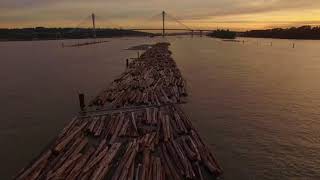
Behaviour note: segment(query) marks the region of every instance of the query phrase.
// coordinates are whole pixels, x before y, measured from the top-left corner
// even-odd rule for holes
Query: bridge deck
[[[200,29],[195,29],[179,28],[166,28],[163,30],[168,31],[191,31],[189,32],[196,31],[211,32],[214,30]],[[141,31],[161,31],[164,29],[156,28],[129,28],[125,30]]]
[[[91,103],[91,107],[87,109],[86,114],[81,114],[70,122],[64,129],[48,149],[18,175],[16,179],[107,179],[116,180],[120,179],[127,180],[157,180],[172,179],[176,180],[183,179],[214,179],[221,175],[222,171],[207,147],[201,139],[189,120],[178,104],[182,102],[187,94],[185,83],[178,68],[170,55],[167,44],[161,43],[148,50],[138,59],[131,62],[127,70],[106,89],[97,96]]]

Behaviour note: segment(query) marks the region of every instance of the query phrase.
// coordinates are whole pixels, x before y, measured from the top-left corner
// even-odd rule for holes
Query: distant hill
[[[50,28],[38,27],[37,28],[33,28],[11,29],[0,29],[0,41],[20,41],[39,40],[43,40],[66,39],[78,39],[91,38],[93,37],[93,33],[92,29],[82,28],[76,28],[78,29],[70,28]],[[155,34],[149,33],[129,30],[115,29],[96,29],[96,37],[99,38],[117,37],[130,36],[150,36]]]
[[[225,30],[220,29],[213,31],[207,34],[207,36],[212,37],[224,39],[235,39],[236,37],[236,32],[231,31],[229,30]]]
[[[288,39],[305,39],[316,40],[320,40],[320,28],[319,26],[315,27],[309,26],[302,26],[300,27],[295,27],[283,29],[284,28],[278,28],[263,30],[253,30],[245,32],[240,34],[240,36],[245,37],[265,38],[269,38]]]

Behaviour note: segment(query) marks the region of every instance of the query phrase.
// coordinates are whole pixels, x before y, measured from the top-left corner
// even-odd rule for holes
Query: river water
[[[320,85],[318,78],[320,74],[320,41],[299,41],[243,38],[240,42],[229,42],[203,37],[171,37],[167,40],[172,44],[170,48],[179,67],[188,83],[189,101],[184,108],[203,138],[210,147],[224,170],[224,179],[230,180],[237,179],[320,179],[320,109]],[[0,99],[1,103],[0,114],[0,179],[9,179],[37,155],[59,132],[63,127],[78,111],[77,91],[85,92],[87,100],[94,96],[118,75],[124,71],[126,58],[135,57],[137,52],[123,50],[134,45],[162,41],[157,38],[122,38],[118,39],[109,39],[107,43],[93,45],[76,48],[61,48],[61,41],[0,42]],[[76,43],[80,40],[63,41],[66,44]]]

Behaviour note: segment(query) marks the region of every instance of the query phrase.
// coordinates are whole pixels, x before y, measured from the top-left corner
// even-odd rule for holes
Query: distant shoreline
[[[20,28],[12,29],[0,28],[0,42],[6,42],[29,41],[42,41],[61,40],[92,39],[95,33],[96,38],[105,38],[138,37],[143,37],[147,36],[152,37],[160,35],[160,34],[130,30],[120,29],[112,29],[102,28],[98,29],[94,32],[91,28],[55,28],[37,27],[35,28]],[[221,38],[233,39],[233,37],[260,38],[278,39],[297,40],[320,40],[320,26],[313,27],[311,26],[302,26],[300,27],[293,27],[284,29],[282,28],[278,28],[262,30],[252,30],[244,32],[238,32],[218,30],[212,32],[207,35],[216,37]],[[189,34],[187,33],[178,33],[181,34]]]
[[[33,40],[28,39],[22,40],[24,39],[19,39],[15,40],[13,39],[9,40],[5,39],[0,39],[0,42],[21,42],[38,41],[55,41],[72,40],[78,40],[93,39],[92,37],[87,37],[89,38],[71,38],[55,39],[31,39]],[[112,36],[110,37],[97,37],[94,39],[98,39],[113,38],[117,38],[134,37],[145,37],[143,36]]]
[[[95,32],[89,28],[52,28],[38,27],[36,28],[32,28],[10,29],[0,29],[0,42],[21,41],[31,41],[54,40],[78,39],[102,38],[125,37],[133,37],[152,36],[156,35],[152,33],[120,29],[96,29]]]
[[[238,36],[241,37],[261,38],[283,39],[296,40],[320,40],[320,27],[302,26],[300,27],[293,27],[284,29],[280,28],[269,29],[263,30],[253,30],[240,33],[238,33]]]
[[[319,41],[320,39],[303,39],[299,38],[301,39],[297,38],[282,38],[268,37],[255,37],[243,36],[239,36],[237,37],[244,38],[249,38],[264,39],[273,39],[288,40],[302,40],[300,41],[306,40],[315,41]]]

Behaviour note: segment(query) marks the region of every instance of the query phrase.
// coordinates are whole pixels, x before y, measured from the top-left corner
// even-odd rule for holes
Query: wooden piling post
[[[129,60],[127,58],[126,60],[126,65],[127,69],[129,65]]]
[[[79,98],[79,103],[81,111],[84,111],[85,105],[85,95],[82,93],[80,93],[78,94]]]
[[[295,43],[293,43],[292,48],[295,48]]]
[[[137,53],[137,58],[141,57],[140,56],[139,50]]]

